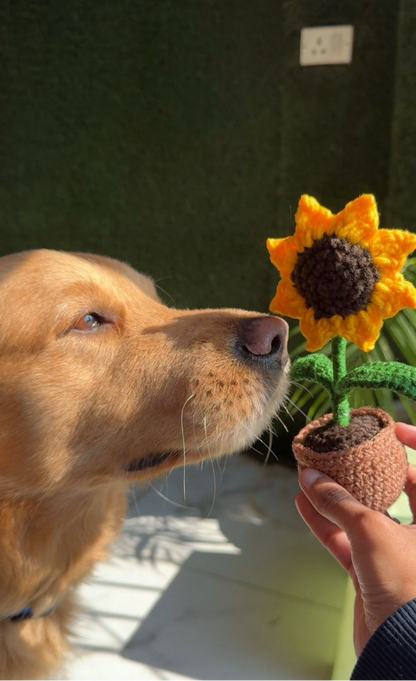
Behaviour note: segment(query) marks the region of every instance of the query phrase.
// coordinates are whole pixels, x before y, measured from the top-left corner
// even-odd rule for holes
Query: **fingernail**
[[[300,472],[300,481],[305,488],[308,489],[315,483],[318,478],[322,476],[321,472],[314,469],[308,468]]]

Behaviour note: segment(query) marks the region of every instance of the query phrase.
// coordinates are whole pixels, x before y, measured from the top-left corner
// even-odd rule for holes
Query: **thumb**
[[[299,471],[299,483],[303,491],[317,511],[323,516],[345,531],[347,535],[352,528],[356,523],[357,518],[361,518],[365,515],[372,513],[372,511],[358,501],[346,490],[326,475],[315,469],[307,468]]]

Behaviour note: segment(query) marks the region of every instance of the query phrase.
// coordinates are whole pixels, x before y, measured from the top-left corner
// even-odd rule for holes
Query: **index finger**
[[[404,423],[398,422],[400,423],[396,423],[396,434],[398,438],[403,444],[412,448],[412,449],[416,449],[416,426],[411,425]]]
[[[316,510],[328,520],[340,527],[347,535],[356,529],[357,518],[361,518],[367,516],[373,512],[358,501],[345,489],[329,477],[319,471],[309,468],[307,468],[299,471],[299,483],[302,490]]]

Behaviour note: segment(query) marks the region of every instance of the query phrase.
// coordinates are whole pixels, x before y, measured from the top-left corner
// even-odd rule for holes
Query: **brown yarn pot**
[[[408,463],[405,449],[395,435],[395,424],[391,417],[379,408],[365,407],[351,410],[351,415],[359,416],[366,414],[377,416],[384,425],[374,437],[348,449],[323,453],[316,452],[303,445],[308,433],[331,420],[333,414],[327,414],[304,427],[294,439],[292,446],[293,452],[300,468],[310,467],[315,468],[328,475],[350,492],[353,496],[368,507],[380,511],[385,511],[398,497],[403,489],[407,475]]]

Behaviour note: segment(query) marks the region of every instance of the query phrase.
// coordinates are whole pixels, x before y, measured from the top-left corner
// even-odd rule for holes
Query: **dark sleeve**
[[[351,676],[351,680],[388,680],[401,679],[412,680],[416,679],[416,598],[404,605],[385,620],[372,635],[360,655]]]

